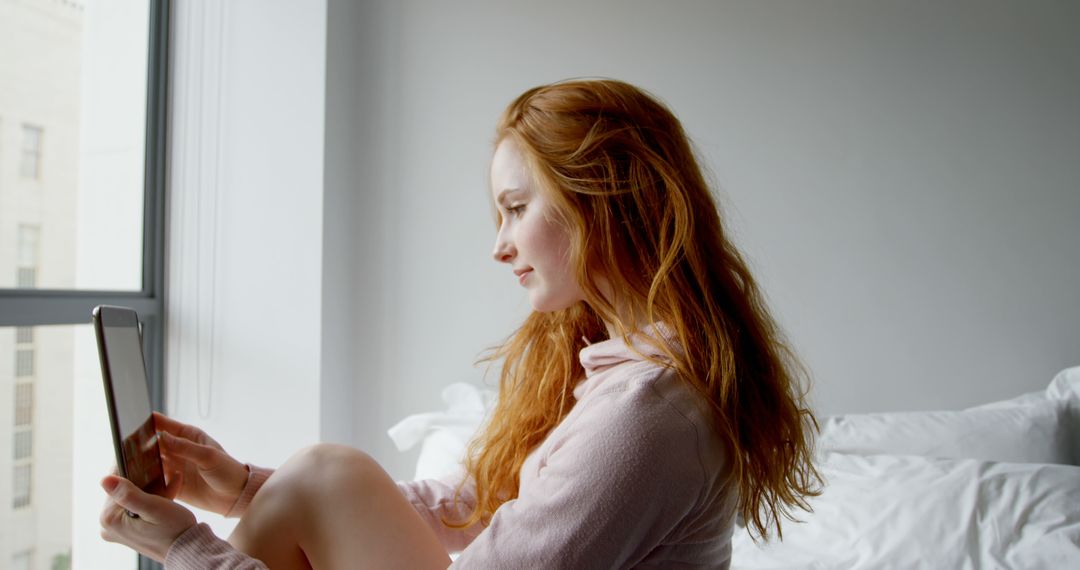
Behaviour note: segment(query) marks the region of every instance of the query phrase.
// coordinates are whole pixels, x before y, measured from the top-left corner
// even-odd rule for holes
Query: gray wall
[[[409,476],[414,456],[394,452],[383,430],[405,414],[440,408],[439,388],[453,381],[479,381],[484,372],[471,365],[479,352],[509,334],[529,309],[508,269],[490,261],[493,230],[485,184],[493,125],[504,105],[529,86],[575,76],[611,76],[646,87],[670,104],[697,143],[737,242],[749,257],[777,315],[816,377],[813,399],[821,413],[962,407],[1041,388],[1064,366],[1080,364],[1080,44],[1080,10],[1074,2],[905,1],[667,2],[368,1],[329,1],[326,199],[325,263],[338,263],[345,285],[324,286],[324,314],[338,314],[341,335],[356,349],[338,369],[354,371],[356,389],[338,394],[354,399],[353,442],[369,450],[397,477]]]

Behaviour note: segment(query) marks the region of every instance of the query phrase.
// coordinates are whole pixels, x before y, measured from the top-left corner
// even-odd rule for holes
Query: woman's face
[[[500,221],[493,254],[495,260],[509,265],[521,285],[529,291],[530,302],[536,311],[546,312],[564,309],[584,299],[584,293],[575,278],[569,257],[570,242],[567,229],[555,221],[555,213],[549,200],[539,188],[535,188],[522,157],[512,139],[505,139],[496,147],[491,168],[491,186]]]

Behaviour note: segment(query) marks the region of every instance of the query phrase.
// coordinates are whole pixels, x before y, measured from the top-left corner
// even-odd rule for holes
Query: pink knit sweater
[[[726,453],[714,429],[705,403],[672,370],[645,360],[618,338],[588,346],[579,354],[587,376],[573,391],[577,401],[569,414],[527,458],[521,469],[519,496],[499,507],[486,528],[478,525],[462,530],[447,528],[441,518],[456,520],[469,513],[475,501],[471,485],[466,485],[461,504],[453,500],[457,479],[398,482],[399,489],[436,533],[448,552],[462,551],[452,568],[507,569],[534,568],[728,568],[738,492],[727,479]],[[263,569],[264,564],[239,552],[200,523],[179,537],[169,551],[164,565],[171,570]],[[255,467],[232,515],[238,516],[270,472]],[[633,346],[641,353],[660,356],[638,337]]]

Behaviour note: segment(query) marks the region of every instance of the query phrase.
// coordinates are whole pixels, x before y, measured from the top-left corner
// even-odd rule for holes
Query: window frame
[[[12,553],[12,566],[14,570],[18,570],[20,567],[14,564],[22,559],[26,562],[25,568],[33,568],[33,564],[35,556],[35,549],[28,549]]]
[[[169,65],[171,0],[150,0],[148,49],[146,127],[146,151],[144,161],[143,263],[142,288],[138,291],[0,288],[0,327],[89,324],[92,307],[101,304],[128,305],[137,311],[143,324],[143,341],[152,407],[157,410],[164,410],[165,292],[164,266],[165,258],[165,210],[167,194],[167,165]],[[147,557],[139,555],[138,570],[160,569],[161,565]]]
[[[36,181],[41,179],[43,150],[44,146],[44,127],[39,125],[22,123],[22,141],[20,145],[19,166],[19,177],[24,180]],[[27,172],[28,159],[32,161],[32,172]],[[34,142],[31,146],[27,144],[32,138]]]
[[[34,452],[34,435],[32,426],[28,427],[19,426],[13,430],[12,453],[12,459],[13,463],[22,460],[32,460]],[[20,451],[25,451],[25,454],[20,455]]]

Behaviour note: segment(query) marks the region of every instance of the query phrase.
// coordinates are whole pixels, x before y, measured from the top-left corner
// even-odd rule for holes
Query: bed
[[[784,525],[783,541],[756,542],[742,526],[734,532],[732,569],[846,569],[850,568],[1035,569],[1080,568],[1080,366],[1060,371],[1044,390],[963,410],[840,415],[823,418],[818,446],[819,467],[827,482],[822,494],[810,501],[814,511]],[[438,477],[457,469],[466,445],[495,400],[494,393],[461,383],[448,386],[444,391],[445,410],[406,417],[388,432],[400,450],[421,446],[416,478]]]

